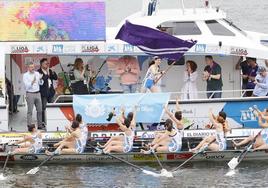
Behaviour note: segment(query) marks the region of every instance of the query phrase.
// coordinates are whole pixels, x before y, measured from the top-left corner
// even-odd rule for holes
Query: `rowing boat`
[[[57,163],[61,164],[76,163],[114,163],[121,162],[111,157],[104,154],[99,154],[91,152],[87,153],[79,154],[65,154],[53,157],[48,163]],[[241,150],[225,150],[227,151],[216,152],[208,151],[198,155],[191,160],[194,162],[212,162],[229,161],[235,156],[239,155],[241,152]],[[48,155],[42,154],[17,154],[10,156],[9,163],[18,164],[39,163],[46,159]],[[129,162],[134,163],[148,163],[157,162],[153,154],[142,154],[138,152],[133,152],[129,153],[113,154]],[[170,163],[177,163],[182,162],[191,157],[194,154],[186,151],[185,152],[175,153],[158,153],[157,155],[161,162]],[[263,150],[263,151],[250,152],[244,159],[246,161],[259,161],[268,160],[268,151]],[[7,153],[3,152],[0,155],[0,163],[3,163],[7,157]]]
[[[57,156],[53,157],[48,163],[115,163],[119,161],[110,156],[103,154],[96,153],[96,152],[90,145],[96,146],[98,141],[104,143],[108,138],[100,139],[95,138],[89,140],[86,148],[84,153],[80,154],[64,154]],[[178,163],[182,162],[191,157],[194,153],[188,152],[189,148],[193,148],[200,142],[202,138],[193,138],[183,138],[182,148],[182,152],[176,153],[158,153],[157,155],[161,162],[170,163]],[[140,153],[140,150],[144,145],[153,139],[145,139],[140,137],[134,140],[134,146],[132,152],[128,153],[112,153],[115,155],[129,162],[134,163],[146,163],[157,162],[153,154],[144,154]],[[234,150],[230,138],[227,141],[227,150],[218,152],[207,151],[198,155],[192,159],[193,162],[212,161],[228,161],[242,152],[242,150]],[[39,163],[47,158],[46,154],[42,153],[40,154],[17,154],[10,156],[9,163],[19,164],[30,163]],[[268,151],[264,150],[263,151],[249,152],[244,161],[268,160]],[[13,150],[9,146],[5,146],[0,153],[0,163],[4,162],[7,156],[8,151]],[[46,139],[43,144],[53,150],[53,145],[57,140]]]

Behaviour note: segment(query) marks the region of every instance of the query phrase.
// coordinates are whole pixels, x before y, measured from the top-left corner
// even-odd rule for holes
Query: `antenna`
[[[184,0],[180,0],[183,12],[183,15],[185,13]]]

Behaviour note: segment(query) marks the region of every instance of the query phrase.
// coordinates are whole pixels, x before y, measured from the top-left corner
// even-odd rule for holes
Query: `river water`
[[[75,165],[71,164],[67,165],[50,165],[42,167],[38,173],[34,175],[25,175],[25,172],[34,166],[10,166],[7,170],[7,179],[0,182],[0,187],[6,188],[11,187],[25,188],[32,187],[36,188],[43,187],[55,188],[53,187],[68,188],[97,187],[128,188],[154,188],[171,187],[177,188],[222,187],[268,187],[268,174],[267,163],[265,164],[258,162],[246,162],[241,164],[232,176],[224,176],[229,171],[225,163],[204,163],[187,164],[182,170],[175,173],[174,178],[155,177],[143,174],[142,172],[126,165],[122,164],[117,165],[113,164],[107,165]],[[144,167],[149,170],[160,168],[157,166]],[[167,170],[177,165],[173,164],[172,166],[163,165]]]
[[[24,188],[33,187],[40,188],[47,187],[51,188],[58,187],[66,188],[99,187],[112,187],[116,188],[127,187],[142,187],[146,188],[155,187],[176,187],[180,188],[215,187],[268,187],[268,163],[254,162],[244,162],[238,168],[235,174],[230,177],[225,175],[228,171],[226,163],[197,163],[193,165],[186,165],[186,168],[176,173],[174,178],[159,178],[146,175],[135,169],[124,164],[96,165],[75,165],[71,164],[67,165],[50,165],[42,167],[40,171],[35,175],[31,176],[25,174],[29,169],[33,167],[32,165],[25,166],[9,165],[6,172],[7,179],[0,182],[0,187],[6,188],[11,187],[20,187]],[[228,13],[228,17],[243,29],[261,32],[268,33],[268,0],[213,0],[212,4],[220,7]],[[141,5],[141,0],[107,0],[107,26],[115,26],[124,17],[140,9]],[[164,8],[179,6],[179,0],[162,0],[160,6]],[[193,6],[196,1],[192,0],[188,0],[184,2],[187,7]],[[195,5],[201,7],[201,0]],[[148,169],[158,168],[158,166],[152,166]],[[172,166],[165,166],[169,170]]]

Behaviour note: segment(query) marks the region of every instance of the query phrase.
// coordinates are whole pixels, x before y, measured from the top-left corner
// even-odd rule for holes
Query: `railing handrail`
[[[232,98],[236,99],[237,98],[242,98],[247,91],[253,91],[253,89],[242,89],[244,90],[240,89],[242,90],[227,90],[211,91],[204,91],[190,92],[188,93],[192,93],[203,94],[212,93],[211,97],[209,98],[198,98],[195,100],[206,99],[213,99],[211,98],[213,94],[217,92],[226,93],[233,93],[240,92],[240,96],[238,97],[233,96]],[[72,98],[73,95],[58,95],[54,101],[53,103],[58,103],[56,102],[60,100],[60,99],[65,97]],[[176,92],[164,92],[166,93],[179,95],[184,94],[184,92],[178,91]],[[221,97],[224,99],[231,98],[229,97]]]

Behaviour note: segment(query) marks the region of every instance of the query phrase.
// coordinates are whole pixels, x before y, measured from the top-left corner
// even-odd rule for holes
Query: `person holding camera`
[[[255,86],[253,91],[253,95],[251,96],[258,97],[267,96],[268,92],[268,76],[266,68],[263,66],[259,66],[257,73],[257,75],[255,79],[255,83],[254,81]]]
[[[86,77],[87,72],[86,67],[85,67],[82,59],[80,58],[76,58],[74,64],[74,70],[73,72],[74,76],[74,80],[72,84],[71,84],[73,92],[73,94],[79,94],[77,95],[85,94],[89,94],[89,92],[87,86],[87,75]]]

